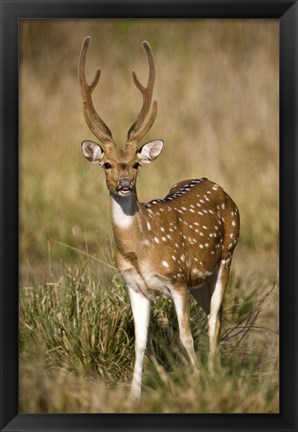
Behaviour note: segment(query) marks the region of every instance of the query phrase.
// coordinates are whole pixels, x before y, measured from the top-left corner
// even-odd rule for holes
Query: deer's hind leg
[[[210,370],[214,370],[216,362],[218,362],[217,351],[218,340],[220,332],[222,313],[222,304],[224,295],[228,281],[230,265],[224,260],[222,260],[219,266],[208,280],[197,288],[190,288],[190,292],[206,314],[208,318],[209,353],[209,360],[208,362]]]
[[[222,304],[224,296],[228,281],[230,268],[230,263],[225,260],[222,260],[216,273],[216,276],[210,281],[212,285],[210,291],[210,311],[208,317],[208,325],[209,347],[209,369],[212,371],[219,360],[217,353],[217,349],[219,336],[220,332],[222,315]]]

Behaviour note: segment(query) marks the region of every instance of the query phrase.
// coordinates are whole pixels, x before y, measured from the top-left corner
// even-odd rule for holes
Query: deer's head
[[[99,68],[90,86],[86,81],[85,72],[85,63],[87,50],[91,41],[91,37],[86,37],[83,43],[79,63],[79,78],[83,100],[84,117],[89,128],[101,143],[101,145],[89,140],[82,141],[82,148],[84,156],[91,162],[99,165],[105,170],[107,187],[111,193],[124,197],[128,197],[135,188],[137,176],[138,168],[141,165],[150,163],[156,159],[162,150],[163,144],[163,140],[156,140],[148,142],[139,148],[139,143],[154,123],[157,113],[157,102],[152,100],[153,91],[155,79],[155,67],[152,52],[148,42],[143,42],[143,47],[148,60],[149,70],[149,76],[147,86],[143,86],[138,79],[134,70],[132,73],[134,83],[142,94],[143,98],[143,105],[135,121],[128,131],[126,144],[124,149],[118,148],[112,136],[111,131],[95,110],[92,100],[92,93],[98,83],[100,76]]]

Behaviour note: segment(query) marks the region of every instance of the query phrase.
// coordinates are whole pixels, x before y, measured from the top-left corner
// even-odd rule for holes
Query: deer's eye
[[[109,163],[107,162],[102,165],[104,169],[108,169],[112,168],[112,165]]]
[[[137,161],[133,166],[134,169],[138,169],[140,165]]]

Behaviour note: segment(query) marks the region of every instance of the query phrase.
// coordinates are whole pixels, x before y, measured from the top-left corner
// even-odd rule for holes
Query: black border
[[[297,338],[297,239],[298,202],[297,189],[297,134],[298,130],[297,103],[297,50],[298,36],[297,32],[298,10],[297,2],[284,0],[225,0],[185,1],[181,0],[129,1],[72,0],[54,1],[0,0],[1,56],[0,92],[1,96],[1,143],[0,147],[1,187],[0,285],[1,353],[1,414],[0,425],[1,431],[84,431],[94,430],[103,431],[192,431],[196,430],[205,431],[235,430],[239,431],[297,431]],[[23,18],[94,18],[98,17],[165,18],[280,18],[280,222],[281,315],[281,414],[198,415],[176,414],[84,414],[62,414],[58,415],[18,414],[18,19]]]

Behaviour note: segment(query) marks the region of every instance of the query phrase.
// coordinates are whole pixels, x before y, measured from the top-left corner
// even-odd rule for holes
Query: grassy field
[[[278,226],[278,105],[278,21],[265,20],[234,21],[190,20],[76,20],[43,21],[34,20],[21,22],[20,30],[20,411],[25,412],[181,412],[218,413],[279,412]],[[138,194],[141,201],[164,197],[175,182],[188,178],[206,177],[221,184],[237,203],[241,217],[241,235],[234,256],[232,272],[224,305],[224,317],[220,348],[223,368],[213,376],[208,373],[206,360],[208,349],[206,317],[195,303],[191,303],[191,324],[201,368],[199,375],[192,372],[179,342],[176,319],[171,299],[159,298],[153,307],[144,372],[143,398],[139,405],[133,406],[126,401],[133,364],[133,323],[127,293],[118,276],[113,261],[113,243],[109,211],[109,199],[103,172],[87,163],[81,152],[80,144],[83,139],[93,139],[83,119],[81,97],[77,79],[77,64],[82,40],[87,34],[94,39],[88,53],[87,74],[90,81],[97,66],[102,68],[100,84],[94,95],[95,105],[120,145],[140,108],[141,99],[131,80],[131,69],[136,70],[141,80],[147,77],[146,61],[140,42],[148,39],[153,49],[157,71],[157,78],[154,95],[158,102],[158,118],[145,140],[160,138],[165,141],[163,152],[155,163],[141,170],[138,182]]]

